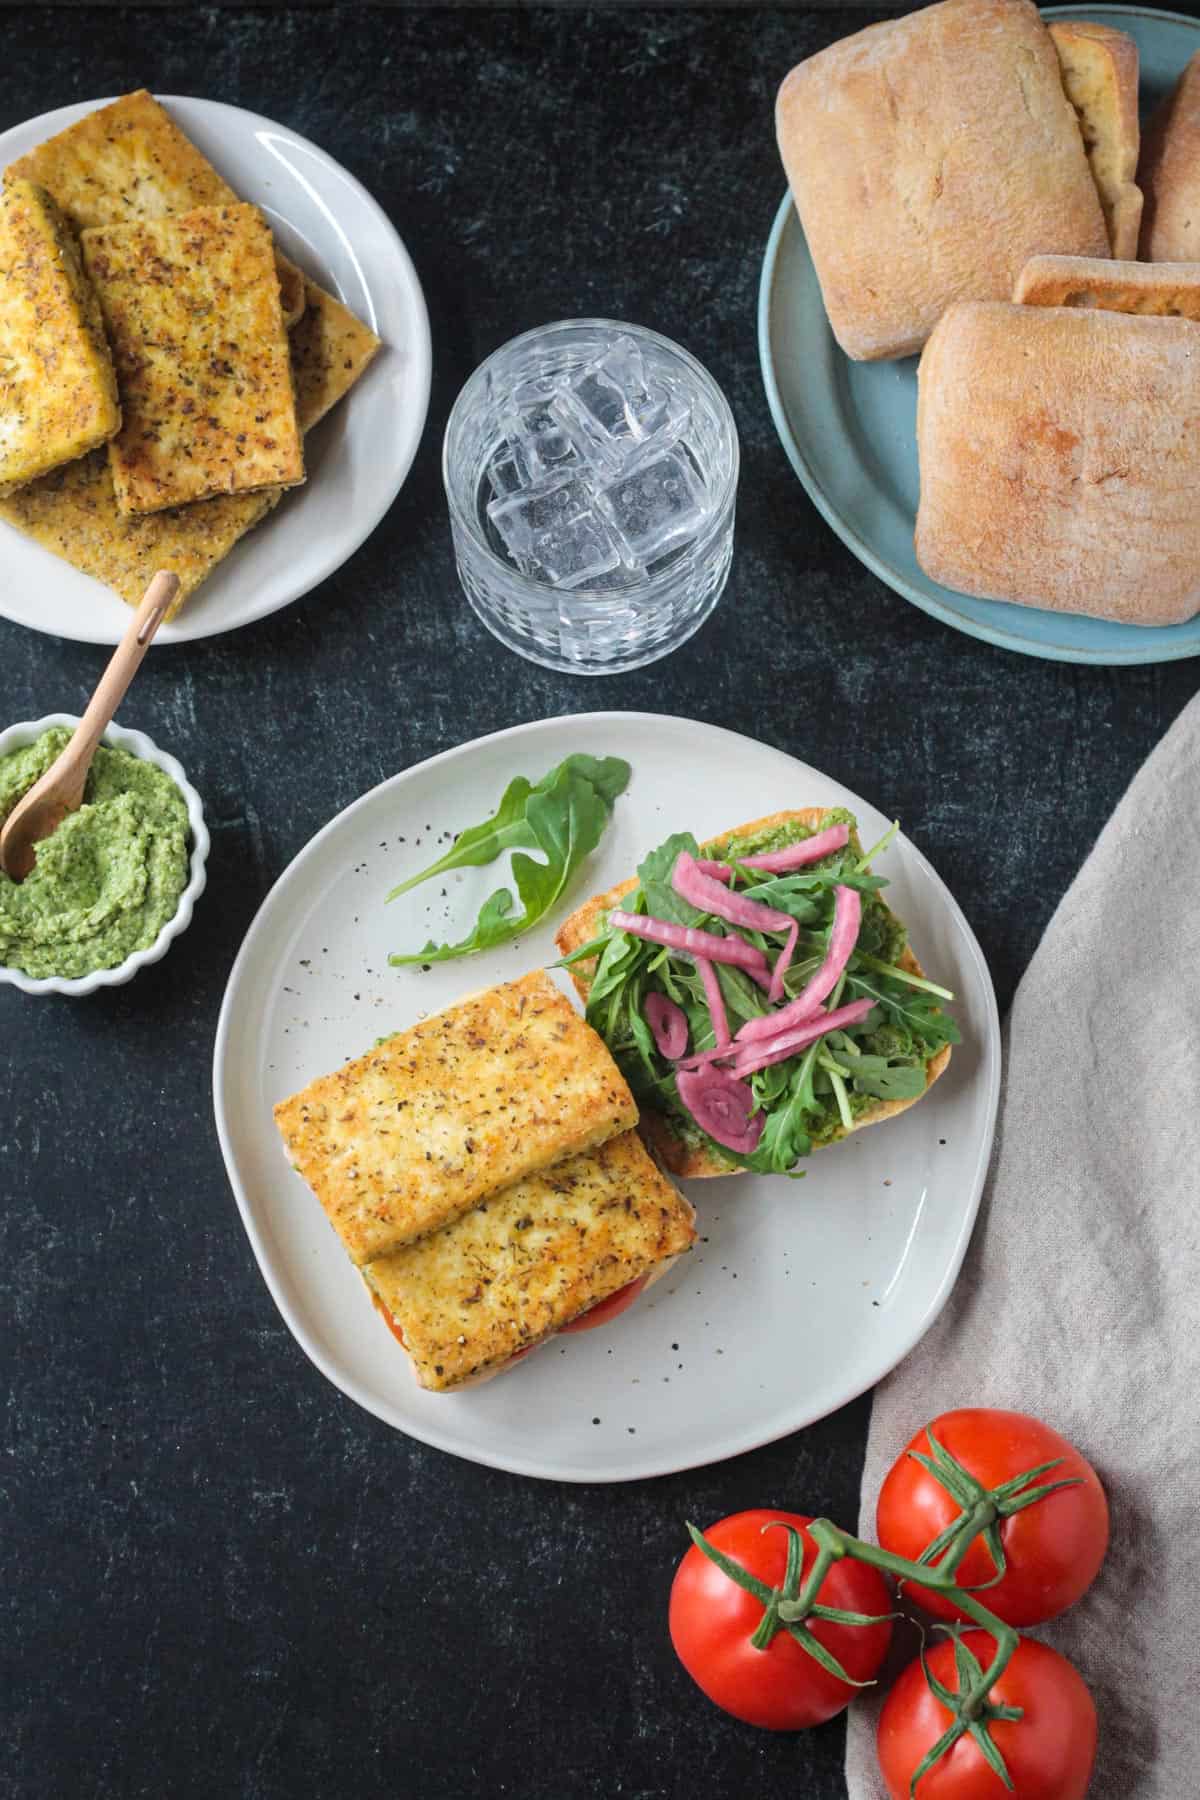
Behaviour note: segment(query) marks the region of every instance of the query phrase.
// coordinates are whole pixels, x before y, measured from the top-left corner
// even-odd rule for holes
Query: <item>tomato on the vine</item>
[[[708,1697],[724,1710],[747,1723],[773,1730],[794,1730],[818,1724],[840,1712],[859,1690],[829,1671],[783,1626],[763,1649],[750,1642],[764,1619],[764,1602],[740,1586],[693,1544],[681,1561],[672,1586],[669,1617],[671,1639],[682,1664]],[[891,1635],[889,1590],[878,1571],[847,1558],[832,1565],[816,1597],[821,1605],[878,1619],[876,1624],[850,1625],[813,1617],[804,1626],[855,1683],[870,1682],[884,1659]],[[757,1509],[731,1515],[703,1534],[710,1544],[770,1590],[782,1589],[787,1571],[790,1525],[799,1535],[803,1551],[800,1580],[808,1573],[817,1551],[806,1529],[812,1520],[806,1515]]]
[[[1035,1625],[1058,1616],[1080,1598],[1094,1580],[1106,1552],[1110,1525],[1105,1494],[1093,1468],[1070,1442],[1037,1419],[1011,1411],[971,1407],[942,1414],[914,1437],[885,1478],[877,1505],[877,1537],[882,1547],[913,1562],[966,1515],[971,1498],[995,1496],[994,1524],[973,1536],[954,1578],[998,1618],[1016,1627]],[[968,1617],[942,1595],[911,1583],[904,1591],[938,1617],[961,1620]],[[997,1573],[997,1551],[1005,1571],[992,1586]]]
[[[992,1719],[986,1728],[1009,1773],[1014,1800],[1084,1800],[1095,1756],[1097,1725],[1095,1707],[1082,1677],[1065,1657],[1037,1640],[1022,1639],[990,1691],[988,1704],[1022,1709],[1021,1719]],[[919,1658],[908,1665],[890,1691],[878,1722],[877,1751],[890,1800],[1004,1800],[1006,1788],[972,1735],[966,1730],[921,1776],[913,1790],[912,1777],[953,1722],[953,1714],[932,1691]],[[946,1640],[925,1656],[930,1674],[954,1695],[960,1691],[954,1644]],[[981,1630],[962,1633],[962,1640],[985,1669],[995,1653],[995,1641]]]

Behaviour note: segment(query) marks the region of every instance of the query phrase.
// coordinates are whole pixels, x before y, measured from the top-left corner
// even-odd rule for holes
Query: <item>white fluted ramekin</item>
[[[161,929],[152,946],[134,951],[122,963],[72,979],[53,977],[36,979],[0,963],[0,981],[33,995],[53,993],[76,997],[129,982],[142,967],[160,960],[192,920],[194,905],[206,885],[206,862],[210,844],[200,796],[190,784],[180,763],[155,745],[148,736],[113,723],[104,734],[104,743],[159,767],[175,782],[185,799],[191,838],[189,881],[181,895],[175,914]],[[78,717],[61,713],[12,725],[0,733],[0,756],[30,744],[53,726],[74,728],[79,722]]]

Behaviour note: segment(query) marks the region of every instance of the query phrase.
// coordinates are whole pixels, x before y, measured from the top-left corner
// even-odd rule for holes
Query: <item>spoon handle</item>
[[[172,573],[160,570],[153,578],[96,688],[70,743],[63,754],[61,772],[65,775],[68,758],[72,771],[81,769],[85,775],[105,730],[111,722],[178,592],[180,578]]]

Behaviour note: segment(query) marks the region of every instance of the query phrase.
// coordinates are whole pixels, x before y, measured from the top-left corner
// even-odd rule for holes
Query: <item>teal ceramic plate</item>
[[[915,436],[917,360],[855,364],[840,351],[828,326],[817,280],[790,196],[779,209],[767,246],[760,288],[758,326],[761,365],[768,400],[781,440],[799,477],[819,511],[858,558],[901,596],[967,634],[1006,648],[1049,659],[1105,665],[1152,663],[1200,654],[1200,616],[1182,625],[1148,629],[963,596],[930,581],[915,561],[912,536],[919,493]],[[1046,8],[1046,15],[1100,18],[1134,36],[1141,58],[1143,113],[1153,107],[1200,45],[1200,21],[1148,8],[1074,5]]]

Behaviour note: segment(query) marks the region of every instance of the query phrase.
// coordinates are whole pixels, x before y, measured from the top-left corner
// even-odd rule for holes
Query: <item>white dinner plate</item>
[[[411,466],[424,426],[430,392],[431,352],[428,313],[412,260],[386,214],[357,179],[314,144],[279,124],[229,104],[164,94],[161,99],[173,118],[239,195],[262,209],[282,250],[375,330],[385,345],[347,398],[305,439],[307,481],[241,541],[155,641],[159,645],[202,639],[248,624],[282,608],[327,578],[361,545],[392,504]],[[112,591],[0,523],[0,616],[40,631],[84,642],[116,644],[127,626],[130,610]],[[0,169],[109,100],[96,99],[49,112],[0,134]]]
[[[554,959],[553,921],[497,952],[421,971],[389,968],[387,953],[465,934],[503,875],[496,865],[433,881],[386,905],[387,890],[443,853],[452,834],[488,815],[514,774],[537,778],[572,751],[626,756],[635,772],[603,841],[576,882],[572,904],[630,874],[642,856],[677,828],[705,837],[782,807],[849,805],[868,843],[883,835],[887,819],[836,782],[777,750],[709,725],[651,714],[607,712],[526,724],[447,752],[385,781],[333,819],[292,862],[263,903],[234,964],[219,1020],[214,1065],[215,1112],[223,1155],[250,1240],[271,1293],[301,1347],[342,1392],[397,1429],[462,1457],[527,1475],[574,1481],[625,1481],[715,1462],[818,1420],[876,1382],[916,1345],[943,1305],[962,1263],[987,1165],[998,1098],[999,1038],[995,996],[979,946],[955,901],[921,852],[902,835],[883,859],[890,901],[909,925],[916,952],[934,977],[953,989],[964,1041],[930,1096],[901,1116],[813,1156],[803,1181],[746,1175],[688,1184],[702,1236],[692,1253],[612,1327],[551,1341],[500,1380],[450,1396],[422,1392],[306,1185],[288,1164],[272,1118],[272,1104],[396,1030],[468,993]]]

